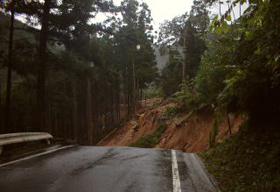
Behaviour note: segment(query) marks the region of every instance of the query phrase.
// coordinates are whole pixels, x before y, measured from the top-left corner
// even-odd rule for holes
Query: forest
[[[183,109],[188,108],[198,109],[208,105],[215,109],[220,109],[230,112],[244,112],[255,122],[275,123],[275,118],[274,114],[278,114],[280,108],[278,103],[279,91],[279,71],[278,67],[279,63],[279,14],[277,10],[279,7],[279,2],[273,1],[250,1],[250,5],[242,16],[235,21],[233,17],[231,8],[239,3],[244,3],[247,1],[235,1],[226,13],[222,16],[217,15],[213,17],[211,23],[207,10],[206,5],[199,1],[195,1],[193,8],[189,15],[183,15],[163,24],[161,32],[160,44],[163,48],[167,45],[174,44],[184,47],[186,56],[180,59],[185,59],[185,75],[182,82],[182,65],[178,60],[177,53],[171,50],[171,56],[169,62],[162,72],[162,79],[160,83],[166,96],[173,95]],[[173,36],[170,41],[166,40],[166,36]]]
[[[1,133],[29,131],[44,131],[49,132],[58,137],[78,140],[82,143],[94,143],[114,127],[118,126],[131,117],[132,113],[139,107],[139,101],[143,96],[142,92],[157,74],[155,59],[152,46],[153,41],[151,20],[151,14],[147,4],[134,1],[126,0],[119,6],[114,6],[111,1],[96,1],[92,0],[82,1],[21,1],[14,0],[10,1],[2,1],[1,26],[1,98],[0,102],[1,110]],[[94,20],[98,13],[106,13],[112,16],[102,23]],[[22,15],[26,20],[25,24],[14,18]]]
[[[214,16],[210,14],[209,7],[217,1],[194,1],[191,11],[161,24],[156,36],[153,32],[151,12],[147,4],[132,0],[124,0],[120,6],[115,6],[112,1],[45,1],[12,1],[2,1],[1,26],[1,97],[0,101],[1,111],[1,132],[36,131],[47,131],[59,137],[71,138],[82,141],[95,142],[113,127],[119,126],[133,115],[143,97],[143,91],[152,83],[160,89],[160,96],[173,97],[178,104],[178,111],[197,110],[209,105],[215,110],[222,110],[228,113],[245,113],[255,124],[269,123],[273,126],[277,121],[275,115],[279,113],[279,40],[279,2],[274,1],[249,0],[249,5],[240,18],[234,18],[232,12],[234,5],[248,3],[243,0],[237,0],[231,3],[226,13]],[[159,47],[161,54],[169,54],[169,60],[164,69],[158,73],[154,52],[154,46]],[[97,13],[107,13],[111,15],[103,22],[94,21]],[[16,20],[15,16],[25,17],[26,23]]]
[[[135,112],[142,107],[142,101],[149,97],[160,97],[174,101],[176,106],[167,110],[169,114],[180,114],[210,109],[215,116],[215,124],[218,124],[220,113],[226,113],[229,120],[229,114],[242,114],[245,119],[237,134],[226,140],[223,145],[211,146],[210,150],[200,155],[209,163],[207,168],[226,186],[223,191],[274,191],[280,188],[279,179],[280,138],[278,118],[280,107],[280,0],[238,0],[228,1],[212,0],[204,1],[194,0],[190,11],[161,23],[158,31],[154,31],[151,11],[146,3],[136,0],[123,0],[119,6],[108,0],[48,0],[42,1],[8,0],[1,1],[0,44],[0,133],[44,131],[51,133],[54,137],[74,140],[81,144],[94,145],[115,128],[121,127],[134,116]],[[159,49],[161,55],[168,55],[168,61],[162,70],[158,70],[155,49]],[[211,14],[213,5],[220,6],[225,3],[228,7],[226,13]],[[105,14],[109,16],[102,22],[96,19],[98,14]],[[227,131],[231,134],[230,120]],[[222,166],[227,167],[221,171]]]

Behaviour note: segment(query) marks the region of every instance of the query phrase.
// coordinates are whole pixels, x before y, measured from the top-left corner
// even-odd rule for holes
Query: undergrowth
[[[216,139],[219,130],[218,129],[221,124],[223,121],[223,117],[221,112],[219,111],[215,111],[215,118],[214,122],[210,136],[209,141],[210,148],[214,146]]]
[[[280,191],[280,133],[276,128],[274,131],[263,129],[259,132],[257,128],[253,133],[252,129],[248,130],[248,121],[241,126],[241,127],[239,132],[235,135],[207,151],[199,154],[205,162],[207,168],[214,176],[217,180],[222,192],[223,191],[252,191],[269,192]]]
[[[177,106],[175,107],[167,107],[165,108],[163,116],[167,119],[174,118],[175,117],[179,114],[179,110],[178,110]]]
[[[142,137],[137,141],[129,146],[133,147],[148,148],[153,148],[155,145],[159,143],[161,135],[163,134],[167,127],[167,124],[163,123],[161,123],[157,129],[156,131],[155,131],[151,134],[146,135]]]

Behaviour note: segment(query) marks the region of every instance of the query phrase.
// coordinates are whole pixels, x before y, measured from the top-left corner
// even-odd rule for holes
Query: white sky
[[[193,0],[138,0],[140,3],[143,2],[147,3],[152,14],[154,30],[157,31],[160,25],[160,23],[163,23],[165,19],[166,20],[171,20],[176,16],[178,16],[190,11],[193,4]],[[219,12],[219,7],[216,3],[211,9],[212,14],[218,14]],[[228,0],[220,0],[225,3],[222,6],[221,11],[222,9],[222,15],[227,9],[228,11],[228,4],[225,2]],[[237,19],[239,16],[239,8],[238,6],[234,8],[234,10],[235,16],[232,12],[232,18],[236,17]],[[102,21],[107,17],[104,15],[98,15],[96,19]],[[241,14],[248,6],[249,5],[245,3],[242,7],[242,11]],[[113,0],[116,5],[120,5],[120,4],[122,0]],[[24,18],[17,18],[19,19],[23,21],[24,21]]]
[[[171,20],[176,16],[184,14],[186,12],[190,12],[192,4],[193,4],[193,0],[138,0],[140,3],[143,2],[147,3],[152,14],[154,30],[158,30],[160,23],[161,23],[165,20]],[[97,19],[98,20],[103,21],[106,17],[106,16],[98,14]],[[120,5],[120,4],[122,0],[113,0],[116,5]],[[23,21],[25,20],[24,17],[17,17],[17,19],[19,19]]]
[[[143,2],[147,3],[151,11],[152,17],[154,21],[153,26],[154,24],[154,29],[157,30],[159,26],[159,24],[163,22],[165,20],[171,20],[176,16],[184,14],[185,12],[189,12],[193,3],[193,0],[139,0],[140,3]],[[119,5],[122,0],[114,0],[115,5]]]
[[[182,15],[183,14],[187,12],[189,13],[193,4],[193,0],[138,0],[140,3],[143,2],[147,3],[151,11],[152,17],[154,21],[153,24],[155,32],[159,28],[160,24],[164,22],[164,20],[171,20],[176,16]],[[228,0],[222,0],[220,1],[224,3],[221,6],[221,13],[224,14],[228,9],[228,3],[225,2]],[[237,19],[240,15],[239,10],[239,6],[237,6],[231,14],[233,19]],[[211,8],[211,13],[214,14],[219,14],[219,6],[220,5],[216,4]],[[246,3],[242,6],[241,13],[242,14],[244,10],[249,6]],[[116,5],[120,5],[120,4],[122,0],[113,0]],[[233,0],[231,0],[232,3]]]
[[[163,22],[165,20],[171,20],[176,16],[184,14],[185,12],[189,12],[193,3],[193,0],[139,0],[139,2],[143,2],[147,3],[152,13],[152,16],[154,20],[154,27],[156,31],[159,26],[159,24]],[[121,0],[114,0],[114,2],[118,5],[120,4]]]

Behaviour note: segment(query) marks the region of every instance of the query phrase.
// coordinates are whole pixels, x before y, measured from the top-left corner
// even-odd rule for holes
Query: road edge
[[[3,167],[16,163],[27,160],[41,156],[52,153],[58,151],[69,148],[76,146],[77,145],[69,145],[65,146],[58,148],[43,152],[39,153],[29,156],[19,159],[11,161],[6,163],[0,164],[0,168]]]
[[[212,185],[213,185],[217,192],[221,192],[218,186],[218,184],[214,177],[212,176],[206,168],[203,162],[200,158],[195,152],[194,155],[194,156],[197,160],[205,173],[208,177]]]

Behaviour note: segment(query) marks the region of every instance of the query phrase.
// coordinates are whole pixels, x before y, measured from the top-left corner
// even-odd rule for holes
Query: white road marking
[[[173,192],[181,192],[181,188],[180,179],[178,167],[177,161],[176,152],[175,150],[171,150],[172,154],[172,170],[173,186]]]
[[[61,148],[54,149],[44,152],[30,156],[20,159],[5,163],[4,164],[0,164],[0,168],[5,166],[13,164],[19,162],[27,160],[33,158],[37,157],[51,153],[64,149],[76,146],[74,145],[68,145],[70,146],[59,147]]]

